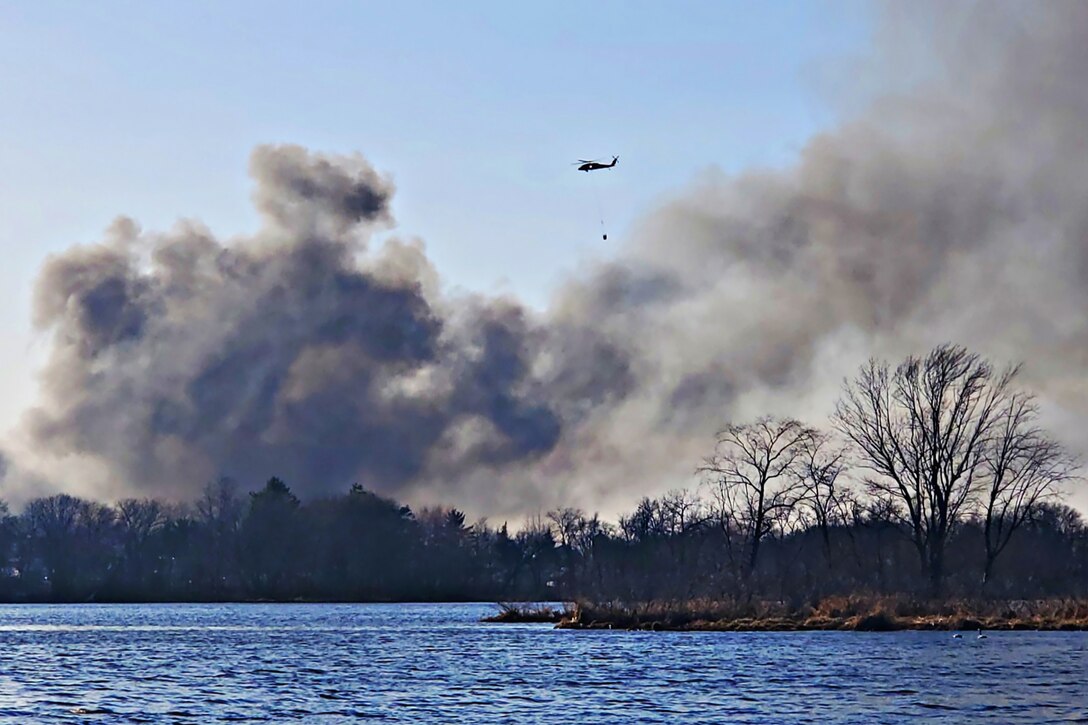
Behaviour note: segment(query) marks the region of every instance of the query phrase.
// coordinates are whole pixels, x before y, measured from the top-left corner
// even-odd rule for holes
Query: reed
[[[1088,601],[1071,599],[1035,600],[975,600],[961,599],[937,601],[901,596],[855,594],[825,598],[812,604],[795,606],[779,601],[699,600],[633,602],[577,602],[556,624],[561,628],[742,631],[853,630],[860,631],[932,630],[1088,630]]]
[[[499,612],[493,615],[483,617],[481,621],[487,622],[510,623],[556,623],[571,616],[571,610],[564,608],[557,609],[550,606],[527,603],[518,603],[498,602]]]

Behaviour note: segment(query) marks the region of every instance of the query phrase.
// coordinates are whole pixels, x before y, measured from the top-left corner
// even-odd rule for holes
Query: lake
[[[989,721],[997,723],[1088,720],[1088,633],[992,632],[982,641],[971,633],[956,641],[947,633],[915,632],[698,633],[554,630],[547,624],[483,624],[478,617],[496,610],[491,604],[278,605],[274,604],[172,605],[0,605],[0,722],[211,722],[215,721],[449,723],[453,722],[618,723]]]

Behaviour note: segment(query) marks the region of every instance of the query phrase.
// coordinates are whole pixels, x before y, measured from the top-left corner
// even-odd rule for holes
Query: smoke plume
[[[306,496],[342,490],[353,481],[411,500],[464,502],[478,513],[516,515],[566,502],[613,511],[644,495],[683,485],[723,423],[766,413],[797,415],[819,424],[829,411],[841,380],[869,355],[895,357],[946,341],[960,342],[1000,361],[1025,360],[1025,381],[1041,395],[1055,432],[1078,451],[1088,416],[1088,166],[1088,4],[1075,2],[941,5],[890,11],[875,38],[882,52],[866,66],[888,90],[835,129],[811,139],[792,168],[709,175],[645,215],[620,257],[567,281],[544,314],[509,299],[444,296],[421,246],[394,240],[373,251],[367,245],[374,228],[388,224],[392,185],[361,158],[329,157],[286,145],[256,148],[250,164],[263,223],[257,234],[227,243],[193,222],[164,233],[142,232],[132,220],[119,219],[99,244],[72,249],[46,262],[37,285],[34,323],[53,341],[38,404],[28,415],[9,464],[27,481],[101,495],[145,494],[187,498],[211,478],[225,474],[252,481],[279,474]]]

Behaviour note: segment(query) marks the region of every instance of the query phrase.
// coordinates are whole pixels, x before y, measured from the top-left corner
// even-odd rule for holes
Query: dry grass
[[[500,610],[497,614],[483,617],[481,621],[488,622],[511,623],[559,623],[562,619],[571,617],[571,611],[565,608],[557,609],[545,605],[527,604],[520,604],[502,602],[498,603]]]
[[[906,597],[862,595],[828,597],[811,606],[792,607],[782,602],[754,601],[750,602],[701,600],[664,602],[606,603],[579,602],[558,623],[558,627],[668,630],[763,631],[829,630],[879,631],[914,630],[1088,630],[1088,601],[1071,599],[1002,601],[980,600],[949,600],[937,602]]]

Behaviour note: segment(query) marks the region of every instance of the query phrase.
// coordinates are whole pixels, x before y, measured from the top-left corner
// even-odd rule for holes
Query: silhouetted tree
[[[11,514],[8,504],[0,500],[0,598],[12,598],[18,584],[18,578],[22,573],[19,568],[17,545],[20,534],[19,519]]]
[[[776,525],[789,517],[804,492],[797,475],[797,464],[815,434],[814,430],[793,419],[762,418],[750,424],[730,425],[718,434],[715,451],[699,469],[708,479],[722,515],[728,518],[730,527],[744,536],[747,552],[744,573],[746,577],[755,571],[762,542],[772,531]]]
[[[924,358],[910,356],[892,372],[887,363],[870,360],[853,381],[846,383],[832,421],[853,444],[861,465],[872,474],[865,480],[872,496],[893,503],[891,510],[899,514],[907,527],[933,594],[940,595],[944,580],[946,546],[956,525],[960,523],[978,486],[979,467],[1000,410],[1007,402],[1016,368],[997,374],[989,362],[961,347],[946,345],[936,348]]]
[[[355,484],[346,493],[303,502],[277,477],[244,498],[233,481],[223,478],[208,485],[191,508],[148,499],[126,499],[109,506],[66,495],[37,498],[14,518],[0,502],[0,599],[11,601],[313,599],[354,601],[583,598],[634,601],[716,598],[749,607],[757,598],[796,605],[830,595],[864,592],[1029,598],[1088,596],[1088,528],[1078,512],[1059,503],[1064,483],[1076,480],[1076,462],[1040,428],[1034,398],[1012,387],[1015,369],[998,374],[986,361],[957,347],[942,346],[923,358],[910,357],[894,370],[873,360],[846,386],[833,420],[844,441],[793,420],[766,418],[722,430],[702,467],[703,487],[644,498],[614,526],[575,507],[559,507],[525,522],[515,533],[445,506],[414,511]]]
[[[1006,548],[1014,535],[1034,513],[1040,504],[1057,495],[1059,485],[1073,477],[1078,462],[1036,425],[1038,414],[1032,395],[1017,392],[1010,395],[996,415],[994,429],[984,449],[982,466],[985,480],[982,502],[985,561],[983,572],[983,585],[990,583],[996,560]]]
[[[809,513],[820,535],[828,569],[834,568],[831,535],[832,528],[839,527],[846,529],[855,501],[852,493],[841,480],[846,469],[845,451],[830,444],[827,434],[814,432],[805,445],[797,467],[801,488],[799,503]]]
[[[115,520],[113,511],[103,505],[65,494],[32,500],[22,514],[31,547],[31,560],[38,559],[44,568],[53,597],[61,601],[67,601],[92,598],[108,575],[117,555]]]
[[[263,489],[251,494],[249,509],[241,527],[242,557],[244,570],[250,585],[255,592],[262,596],[279,597],[298,585],[296,566],[299,555],[298,542],[302,529],[298,512],[300,501],[282,480],[272,477]]]
[[[304,513],[308,518],[312,540],[310,569],[314,571],[314,580],[320,591],[333,593],[337,598],[358,599],[394,599],[414,590],[418,576],[415,561],[419,553],[420,544],[411,510],[366,490],[360,484],[354,484],[346,496],[321,500],[306,507]]]
[[[148,547],[150,539],[165,525],[169,518],[164,504],[149,498],[139,499],[130,498],[119,501],[115,508],[118,534],[122,548],[122,557],[118,573],[121,591],[132,597],[139,596],[134,593],[143,590],[145,582],[141,579],[157,572],[157,563],[155,555]]]

